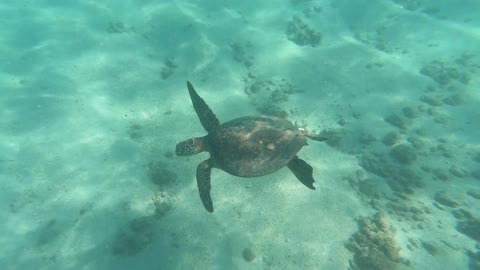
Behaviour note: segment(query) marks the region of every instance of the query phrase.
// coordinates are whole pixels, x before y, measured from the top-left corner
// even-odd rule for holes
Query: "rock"
[[[383,137],[382,141],[385,145],[390,146],[391,146],[397,143],[400,139],[400,135],[398,133],[394,132],[389,132]]]
[[[464,177],[468,175],[467,171],[462,168],[460,168],[456,166],[452,166],[449,170],[451,174],[455,176],[460,178]]]
[[[417,157],[415,149],[405,144],[395,146],[390,152],[390,155],[395,159],[400,162],[404,164],[410,164],[414,162],[417,158]]]
[[[477,219],[469,219],[471,220],[462,221],[458,222],[457,225],[456,230],[466,235],[476,241],[480,241],[480,221]]]
[[[238,42],[234,42],[230,44],[230,48],[231,48],[234,60],[240,63],[242,63],[247,67],[249,67],[253,65],[255,58],[251,53],[252,48],[252,44],[248,43],[250,42],[244,43]]]
[[[420,71],[421,74],[431,77],[436,82],[441,85],[447,85],[453,81],[457,81],[467,85],[470,80],[469,74],[460,72],[459,70],[454,67],[441,61],[435,60],[428,64],[423,67]]]
[[[480,180],[480,171],[478,168],[476,171],[475,169],[472,173],[471,171],[471,176],[476,179],[479,180]]]
[[[440,114],[436,115],[435,114],[434,121],[435,123],[442,124],[447,124],[449,120],[449,119],[446,115]]]
[[[420,137],[416,136],[412,136],[408,138],[407,141],[409,141],[415,149],[421,149],[425,147],[426,145],[426,143],[424,139]]]
[[[436,168],[432,170],[432,171],[434,178],[443,181],[448,181],[449,179],[450,178],[447,170],[443,168]]]
[[[166,192],[158,192],[152,196],[151,199],[155,208],[154,217],[158,219],[159,219],[166,215],[173,207],[174,203],[174,199],[171,195]]]
[[[435,97],[424,95],[420,100],[425,103],[431,106],[438,107],[436,106],[441,106],[443,103],[441,99]]]
[[[326,142],[329,146],[342,150],[346,148],[344,144],[344,140],[347,134],[347,132],[343,129],[327,129],[323,131],[319,134],[329,139]]]
[[[456,202],[448,196],[446,192],[444,191],[440,191],[442,192],[437,192],[434,197],[435,201],[445,206],[453,208],[457,208],[461,205],[460,204]]]
[[[443,99],[442,101],[447,104],[452,106],[456,106],[460,105],[464,103],[464,97],[462,95],[458,94],[453,94]]]
[[[480,163],[480,153],[477,153],[473,158],[473,160]]]
[[[418,240],[412,238],[408,238],[408,242],[414,247],[417,248],[419,247],[419,243]]]
[[[137,124],[134,124],[130,125],[127,131],[127,133],[132,140],[139,141],[143,138],[142,127],[141,125]]]
[[[304,22],[298,16],[294,16],[292,20],[288,23],[286,33],[288,39],[298,45],[302,46],[309,45],[315,47],[319,45],[321,41],[322,37],[321,33],[312,28]]]
[[[436,149],[440,151],[444,157],[451,158],[455,155],[453,155],[453,150],[445,143],[441,142],[443,143],[438,144]]]
[[[269,80],[254,77],[252,78],[246,78],[244,91],[248,96],[251,102],[260,114],[276,116],[281,118],[285,118],[289,115],[285,110],[284,102],[288,101],[290,95],[301,91],[284,79]]]
[[[468,191],[466,192],[467,194],[468,195],[476,199],[480,200],[480,192],[472,191]]]
[[[421,241],[422,247],[429,253],[433,256],[439,255],[440,251],[438,244],[437,244],[433,242]]]
[[[143,250],[146,246],[150,245],[153,240],[154,236],[154,219],[150,216],[146,216],[131,220],[128,227],[126,229],[122,229],[118,231],[114,240],[112,244],[112,252],[114,255],[125,256],[129,256],[134,255]]]
[[[346,244],[346,248],[354,253],[354,259],[352,263],[354,265],[353,269],[366,270],[373,270],[394,269],[403,261],[400,255],[400,249],[395,241],[395,231],[389,224],[385,214],[381,213],[378,213],[374,216],[369,218],[365,217],[357,219],[358,231],[349,240]]]
[[[378,193],[379,193],[378,186],[377,184],[373,183],[373,181],[368,179],[367,180],[361,181],[358,184],[358,191],[371,198],[375,198],[379,196]]]
[[[248,262],[252,262],[256,257],[252,249],[248,247],[246,248],[244,248],[242,252],[242,256],[244,260]]]
[[[150,180],[153,183],[158,186],[160,190],[162,190],[166,189],[171,186],[175,183],[177,179],[177,175],[172,171],[169,169],[170,167],[168,164],[160,161],[153,161],[148,164],[148,169]]]
[[[393,126],[397,127],[401,129],[406,129],[408,126],[407,122],[401,116],[391,113],[393,114],[391,114],[384,118],[385,121]]]
[[[378,155],[372,154],[366,154],[368,155],[363,155],[361,158],[360,165],[366,170],[377,175],[382,176],[384,177],[389,176],[395,173],[395,169],[388,161],[383,155],[377,154]]]
[[[412,119],[417,117],[417,110],[414,108],[410,106],[408,107],[406,107],[402,108],[403,115],[408,118]]]
[[[469,269],[472,270],[480,270],[480,251],[475,252],[477,253],[471,251],[467,251],[467,255],[469,256]],[[478,250],[478,247],[477,248]]]
[[[457,219],[473,219],[474,217],[470,212],[464,209],[460,209],[452,211],[452,215]]]

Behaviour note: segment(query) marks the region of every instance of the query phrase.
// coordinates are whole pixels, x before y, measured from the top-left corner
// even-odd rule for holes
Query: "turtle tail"
[[[305,130],[301,130],[304,136],[312,140],[319,141],[326,141],[327,139],[327,138],[320,135],[321,134],[316,134],[310,131]]]
[[[181,142],[176,145],[176,151],[175,151],[177,156],[187,156],[192,155],[205,151],[204,144],[204,139],[205,138],[202,137],[198,138],[194,138],[186,140]]]

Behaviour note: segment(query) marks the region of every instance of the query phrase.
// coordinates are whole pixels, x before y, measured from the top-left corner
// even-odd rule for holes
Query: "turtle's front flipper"
[[[215,129],[220,125],[219,121],[203,99],[199,96],[189,81],[187,81],[187,86],[192,102],[194,108],[197,114],[202,125],[207,132],[210,132]]]
[[[309,188],[315,190],[315,187],[313,186],[314,180],[312,175],[313,171],[312,167],[303,160],[296,156],[286,165],[302,183]]]
[[[205,208],[209,213],[213,212],[213,205],[210,194],[211,185],[210,181],[211,169],[212,168],[211,164],[210,159],[204,161],[198,165],[197,170],[196,176],[197,180],[197,184],[199,192],[200,197]]]

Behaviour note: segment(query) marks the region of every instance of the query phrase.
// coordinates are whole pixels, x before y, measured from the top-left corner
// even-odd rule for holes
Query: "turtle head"
[[[200,137],[198,138],[194,138],[186,140],[181,142],[176,145],[176,151],[175,151],[177,156],[187,156],[196,154],[206,150],[204,144],[204,137]]]

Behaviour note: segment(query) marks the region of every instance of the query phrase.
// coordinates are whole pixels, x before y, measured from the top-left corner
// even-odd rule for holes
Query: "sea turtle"
[[[237,118],[221,124],[204,100],[198,95],[191,83],[187,80],[187,86],[193,105],[202,125],[208,133],[205,137],[192,138],[176,144],[176,156],[186,156],[196,154],[207,150],[210,154],[210,158],[200,163],[197,168],[196,175],[198,190],[203,204],[208,212],[213,212],[213,205],[210,194],[211,186],[210,182],[211,168],[221,169],[232,175],[243,177],[254,177],[266,175],[275,172],[286,165],[304,185],[313,190],[316,189],[313,185],[312,167],[296,155],[303,146],[307,145],[306,137],[319,141],[327,139],[315,134],[300,130],[290,122],[284,119],[270,116],[249,116]]]

